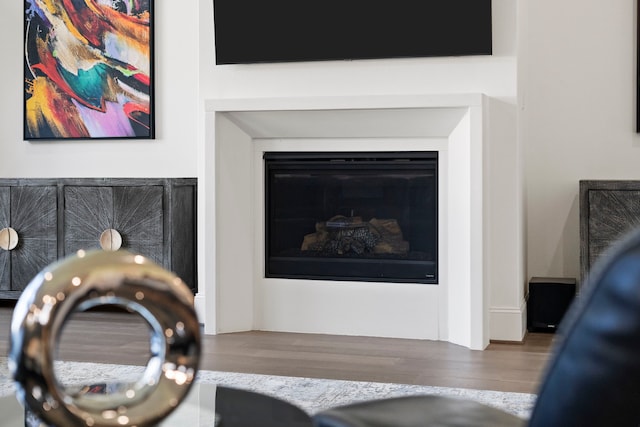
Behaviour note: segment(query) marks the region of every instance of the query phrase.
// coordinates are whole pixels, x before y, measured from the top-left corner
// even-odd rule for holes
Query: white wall
[[[480,93],[495,97],[514,98],[516,93],[516,0],[493,0],[493,22],[494,40],[492,56],[378,60],[342,61],[216,66],[213,45],[213,0],[200,0],[200,22],[201,48],[200,52],[201,94],[203,98],[222,98],[312,96],[335,96],[391,94]]]
[[[518,26],[523,33],[519,54],[520,108],[521,136],[526,147],[527,212],[528,220],[528,276],[563,276],[579,278],[579,221],[578,182],[582,179],[640,179],[640,138],[635,132],[636,66],[636,1],[577,0],[528,0]]]
[[[191,177],[197,175],[198,99],[198,20],[196,7],[176,7],[167,1],[157,1],[155,10],[156,136],[155,140],[76,141],[72,142],[26,142],[22,141],[23,99],[23,30],[24,2],[10,1],[3,3],[3,12],[0,16],[0,34],[3,62],[0,68],[0,91],[2,98],[0,105],[0,177]]]

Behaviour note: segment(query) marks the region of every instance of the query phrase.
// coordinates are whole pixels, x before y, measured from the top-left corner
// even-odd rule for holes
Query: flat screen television
[[[339,60],[476,55],[490,55],[492,51],[492,31],[491,0],[214,0],[216,64],[230,64]]]

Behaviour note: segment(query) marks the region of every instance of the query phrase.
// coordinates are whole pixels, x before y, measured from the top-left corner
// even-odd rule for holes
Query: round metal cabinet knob
[[[115,251],[119,250],[122,246],[123,240],[121,234],[117,230],[113,229],[107,229],[101,233],[100,238],[100,246],[103,250],[110,251]]]
[[[0,230],[0,248],[4,250],[9,251],[15,249],[19,242],[19,238],[17,233],[12,227],[7,227]]]
[[[144,257],[125,251],[116,252],[95,250],[89,252],[79,251],[77,255],[57,262],[44,269],[33,279],[21,295],[15,307],[11,325],[11,338],[9,354],[9,368],[16,385],[16,396],[47,425],[101,427],[132,426],[155,426],[180,404],[195,381],[200,358],[201,342],[199,323],[193,305],[193,294],[181,279]],[[54,368],[54,361],[62,329],[71,314],[101,305],[118,305],[140,315],[147,321],[150,329],[150,357],[141,378],[105,395],[82,392],[71,386],[67,387],[57,380]]]

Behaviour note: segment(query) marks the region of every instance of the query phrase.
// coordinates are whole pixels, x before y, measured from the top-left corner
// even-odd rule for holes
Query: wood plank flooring
[[[484,351],[474,351],[446,342],[416,340],[267,332],[255,331],[204,337],[201,369],[277,375],[399,383],[534,393],[549,353],[553,334],[528,334],[523,344],[493,343]],[[112,312],[91,312],[75,315],[63,332],[59,345],[59,359],[66,360],[141,365],[146,363],[148,352],[148,329],[140,315]],[[0,355],[7,355],[12,307],[0,307]]]

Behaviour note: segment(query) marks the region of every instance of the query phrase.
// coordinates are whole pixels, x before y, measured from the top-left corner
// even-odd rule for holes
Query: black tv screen
[[[477,55],[490,55],[492,51],[491,0],[214,0],[216,64],[225,64],[390,58]]]

